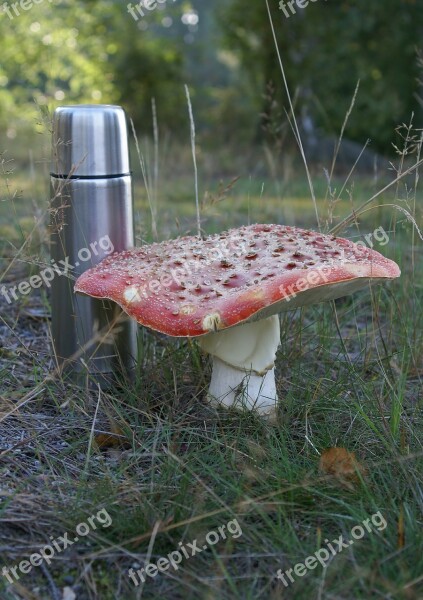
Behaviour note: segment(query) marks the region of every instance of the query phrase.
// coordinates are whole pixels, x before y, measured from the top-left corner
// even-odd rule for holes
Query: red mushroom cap
[[[294,227],[258,224],[234,229],[202,239],[195,237],[184,237],[113,254],[80,276],[74,290],[96,298],[111,299],[121,306],[124,311],[144,326],[174,337],[195,337],[308,304],[313,304],[347,295],[372,283],[399,277],[400,271],[398,265],[375,251],[347,240]]]

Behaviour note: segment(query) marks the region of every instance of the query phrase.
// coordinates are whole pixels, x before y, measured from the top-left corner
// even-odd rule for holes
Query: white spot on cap
[[[202,326],[204,331],[215,331],[219,330],[221,322],[221,318],[219,313],[215,313],[207,315],[206,316],[203,320]]]
[[[194,304],[188,304],[181,306],[180,311],[183,315],[190,315],[196,312],[197,308]]]
[[[126,288],[123,295],[126,302],[130,304],[130,303],[139,302],[141,301],[141,298],[139,294],[138,289],[135,285],[130,287]]]

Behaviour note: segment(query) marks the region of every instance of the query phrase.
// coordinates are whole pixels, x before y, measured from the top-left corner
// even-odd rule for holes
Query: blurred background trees
[[[360,80],[360,89],[354,111],[348,125],[348,138],[364,143],[369,137],[380,152],[387,151],[396,124],[409,121],[412,111],[421,113],[417,99],[418,87],[417,49],[423,44],[423,3],[412,0],[387,0],[383,2],[318,0],[287,18],[274,1],[270,2],[284,65],[292,93],[297,91],[300,114],[306,115],[327,132],[336,133],[340,131],[349,103],[353,96],[356,85]],[[255,86],[263,90],[271,80],[276,87],[275,97],[283,106],[287,104],[267,14],[261,3],[252,3],[247,8],[242,0],[234,0],[226,11],[228,19],[222,19],[226,44],[236,49]],[[265,109],[269,111],[269,98]]]
[[[151,98],[155,97],[160,127],[176,138],[187,135],[187,114],[183,84],[188,83],[191,89],[198,131],[207,143],[219,145],[260,142],[263,137],[291,137],[285,112],[288,105],[277,61],[265,3],[240,0],[169,0],[135,21],[122,0],[45,1],[11,19],[0,9],[0,140],[12,139],[18,127],[35,125],[40,112],[52,111],[57,105],[72,103],[118,103],[123,105],[143,133],[151,131]],[[348,138],[362,144],[371,139],[373,148],[386,155],[391,154],[395,128],[415,114],[414,125],[422,127],[418,55],[423,40],[423,2],[416,0],[387,0],[370,3],[366,0],[316,0],[287,18],[275,0],[269,0],[284,65],[300,122],[307,133],[334,136],[339,133],[358,80],[360,89],[346,132]]]

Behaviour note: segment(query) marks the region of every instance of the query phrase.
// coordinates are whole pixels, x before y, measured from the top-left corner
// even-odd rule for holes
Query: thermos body
[[[53,122],[53,142],[54,158],[51,179],[51,207],[50,230],[52,268],[57,272],[51,283],[52,333],[55,354],[59,365],[73,382],[83,384],[88,381],[106,388],[113,384],[118,373],[130,373],[134,366],[137,354],[137,323],[123,316],[119,307],[111,301],[98,300],[74,293],[73,286],[77,277],[113,252],[119,252],[134,246],[133,200],[125,117],[121,107],[97,106],[76,106],[57,108]]]

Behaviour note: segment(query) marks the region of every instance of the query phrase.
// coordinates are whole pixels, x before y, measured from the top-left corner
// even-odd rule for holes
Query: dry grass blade
[[[280,53],[271,13],[268,0],[266,0],[266,5],[274,42],[280,68],[283,80],[289,103],[295,135],[305,167],[308,182],[313,203],[317,225],[320,230],[320,220],[314,188],[311,176],[301,138],[301,136],[294,110],[288,83],[286,77],[282,59]]]
[[[154,240],[158,241],[157,218],[156,212],[156,207],[152,198],[150,188],[150,184],[148,178],[146,166],[143,154],[141,152],[136,132],[134,123],[132,119],[130,119],[131,127],[136,147],[136,149],[140,164],[148,201],[150,210],[151,218],[152,235]]]
[[[348,225],[352,223],[363,213],[365,208],[380,196],[394,186],[405,177],[413,172],[420,167],[423,163],[423,159],[417,161],[417,162],[395,178],[395,179],[385,186],[364,203],[352,213],[343,219],[343,220],[329,231],[334,235],[336,235],[345,229]]]
[[[194,168],[195,186],[196,215],[197,217],[197,233],[200,238],[202,234],[201,229],[201,221],[199,200],[198,179],[198,172],[196,156],[196,144],[195,140],[196,136],[195,124],[192,107],[189,89],[185,83],[185,90],[188,106],[190,125],[190,132],[192,155]]]

